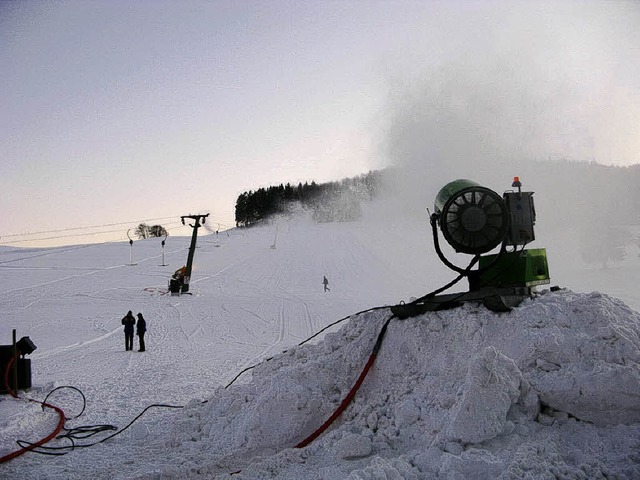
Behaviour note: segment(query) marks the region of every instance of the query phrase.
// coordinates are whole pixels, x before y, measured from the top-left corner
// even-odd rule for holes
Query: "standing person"
[[[128,351],[133,349],[133,335],[134,331],[135,319],[132,313],[132,311],[128,311],[127,315],[122,319],[122,325],[124,325],[125,341],[125,350]]]
[[[136,326],[137,334],[139,338],[140,350],[139,348],[140,353],[145,351],[145,346],[144,337],[146,330],[146,322],[141,313],[137,313],[138,320]]]
[[[323,278],[324,293],[325,292],[330,291],[329,287],[328,289],[328,284],[329,282],[325,275]]]

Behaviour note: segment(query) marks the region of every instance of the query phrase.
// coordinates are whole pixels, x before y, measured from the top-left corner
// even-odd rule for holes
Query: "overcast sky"
[[[168,225],[171,233],[189,234],[188,229],[172,230],[181,215],[210,212],[211,226],[232,227],[235,201],[241,192],[280,183],[336,180],[393,164],[407,164],[407,136],[423,137],[417,145],[434,144],[437,154],[475,137],[532,158],[566,158],[621,165],[640,162],[640,5],[636,2],[570,2],[244,1],[1,1],[0,8],[0,242],[24,247],[25,233],[44,232],[40,237],[63,237],[65,243],[93,241],[97,230],[112,231],[109,240],[126,240],[126,231],[140,221]],[[477,126],[461,128],[460,118]]]

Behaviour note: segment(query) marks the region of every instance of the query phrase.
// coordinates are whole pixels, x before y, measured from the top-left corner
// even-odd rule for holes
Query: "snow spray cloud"
[[[625,177],[625,170],[603,166],[640,164],[640,30],[640,4],[631,2],[528,2],[512,3],[458,2],[451,4],[432,4],[433,14],[417,44],[427,45],[426,50],[414,46],[406,58],[389,60],[397,65],[388,76],[389,91],[385,130],[381,147],[382,155],[393,167],[387,189],[394,193],[395,210],[409,215],[416,225],[427,224],[427,208],[432,209],[435,196],[443,185],[457,178],[470,178],[500,193],[511,186],[512,176],[521,176],[525,190],[536,191],[538,247],[547,247],[556,281],[562,282],[560,265],[571,268],[590,251],[609,252],[609,233],[632,218],[637,218],[637,213],[611,208],[640,200],[620,197],[636,190]],[[640,167],[634,167],[634,177],[637,181]]]
[[[521,174],[518,169],[532,160],[551,160],[562,159],[624,165],[637,163],[640,150],[640,62],[640,5],[633,2],[547,2],[465,3],[455,2],[452,7],[434,3],[433,24],[425,25],[423,42],[429,47],[399,62],[398,72],[390,80],[388,123],[382,147],[388,162],[403,169],[395,178],[403,195],[413,191],[409,202],[423,207],[430,205],[438,187],[455,178],[470,178],[497,189],[507,185],[513,175]]]

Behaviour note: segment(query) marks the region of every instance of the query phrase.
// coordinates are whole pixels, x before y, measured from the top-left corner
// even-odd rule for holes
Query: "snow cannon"
[[[507,205],[497,193],[472,181],[464,179],[460,179],[451,182],[444,186],[436,196],[434,209],[444,237],[451,246],[458,252],[470,254],[480,254],[488,252],[499,245],[503,240],[507,231],[508,219]]]
[[[434,213],[430,216],[435,250],[441,261],[448,267],[460,274],[459,278],[467,277],[469,284],[469,292],[441,295],[430,294],[408,304],[402,304],[392,307],[392,311],[401,319],[428,311],[454,307],[466,302],[481,302],[492,311],[507,311],[516,306],[524,299],[533,296],[536,286],[550,283],[546,252],[544,248],[532,249],[523,248],[535,239],[534,228],[536,217],[532,192],[522,192],[520,178],[515,176],[511,187],[518,189],[505,191],[502,195],[471,180],[459,179],[446,184],[437,194],[434,204]],[[449,261],[442,251],[438,236],[438,229],[455,252],[474,255],[467,267],[460,267]],[[499,247],[498,253],[488,253]]]

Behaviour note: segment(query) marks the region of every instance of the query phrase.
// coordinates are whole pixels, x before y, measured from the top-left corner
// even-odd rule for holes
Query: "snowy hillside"
[[[28,335],[39,348],[31,355],[34,387],[20,396],[41,400],[56,387],[68,385],[81,389],[87,401],[83,416],[67,420],[67,427],[102,424],[125,427],[149,405],[162,404],[185,408],[152,408],[120,434],[103,443],[55,457],[28,453],[0,465],[1,477],[34,479],[127,478],[153,479],[220,478],[341,479],[426,478],[639,478],[640,468],[637,453],[640,442],[640,314],[605,293],[614,293],[635,309],[640,308],[632,277],[637,278],[637,260],[607,271],[589,270],[550,252],[552,282],[566,288],[554,293],[546,291],[507,314],[495,314],[475,305],[391,322],[377,358],[352,404],[328,431],[304,449],[292,448],[326,420],[352,387],[369,357],[379,331],[390,314],[386,308],[369,311],[343,322],[318,340],[298,347],[298,343],[335,321],[368,308],[393,304],[435,289],[453,277],[434,257],[427,227],[405,224],[398,218],[395,223],[312,224],[302,220],[199,238],[190,295],[172,296],[165,294],[170,273],[185,263],[189,238],[168,238],[163,267],[159,239],[127,243],[34,250],[0,248],[1,287],[0,343],[9,344],[13,327],[20,337]],[[36,441],[50,433],[57,423],[56,413],[6,395],[0,397],[0,457],[19,448],[15,440]],[[143,313],[148,323],[147,352],[125,352],[120,320],[128,310]],[[73,417],[81,412],[82,398],[74,389],[59,389],[48,400]],[[75,444],[91,444],[112,433],[106,432]],[[259,363],[226,389],[240,370]],[[53,440],[48,446],[69,447],[69,440]],[[323,292],[322,276],[328,277],[330,292]]]

